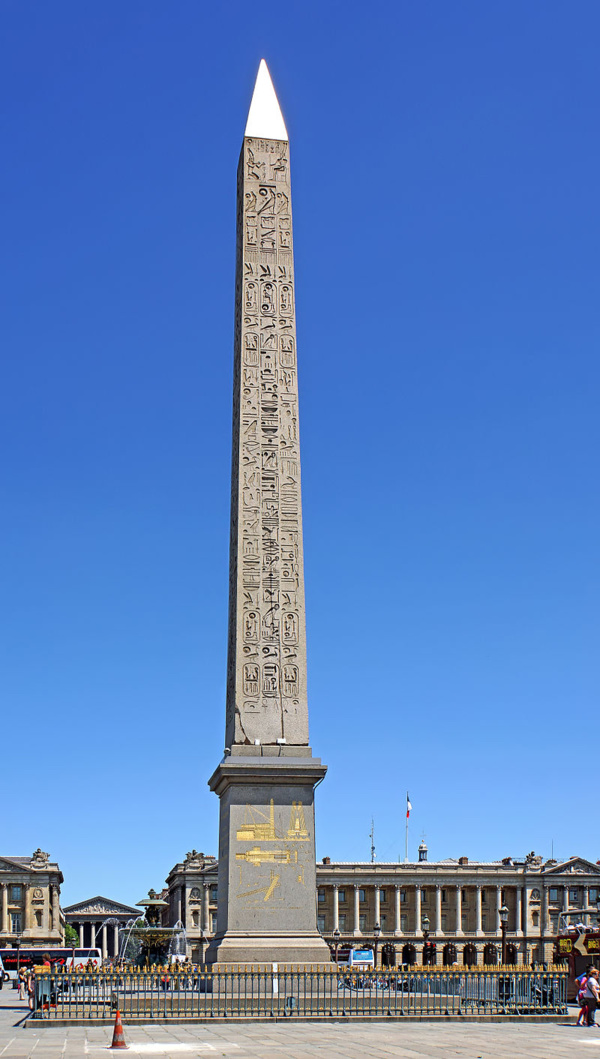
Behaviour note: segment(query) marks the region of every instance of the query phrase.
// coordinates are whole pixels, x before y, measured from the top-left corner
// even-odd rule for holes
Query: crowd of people
[[[600,999],[599,972],[597,968],[591,966],[576,979],[579,986],[578,997],[578,1001],[580,1005],[580,1010],[576,1025],[595,1026],[595,1014],[598,1007]]]

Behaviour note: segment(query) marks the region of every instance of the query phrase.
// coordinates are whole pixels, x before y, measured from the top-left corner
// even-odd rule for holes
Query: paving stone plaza
[[[164,1057],[223,1056],[239,1059],[310,1059],[317,1056],[329,1059],[390,1059],[395,1056],[410,1059],[516,1059],[569,1059],[600,1054],[600,1029],[575,1028],[576,1010],[571,1008],[569,1016],[557,1023],[436,1023],[431,1021],[418,1023],[286,1023],[174,1025],[123,1026],[130,1055],[152,1055]],[[11,989],[0,992],[0,1058],[11,1059],[98,1056],[106,1053],[112,1038],[111,1027],[22,1027],[28,1010],[24,1002],[19,1002]]]

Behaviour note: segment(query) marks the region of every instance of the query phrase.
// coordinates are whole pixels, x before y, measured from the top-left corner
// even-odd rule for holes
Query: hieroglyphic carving
[[[238,171],[238,191],[234,410],[227,729],[227,743],[268,743],[284,737],[288,743],[308,744],[299,439],[291,201],[288,143],[247,137],[244,143]]]

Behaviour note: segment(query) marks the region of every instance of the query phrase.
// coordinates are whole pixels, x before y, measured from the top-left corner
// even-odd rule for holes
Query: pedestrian
[[[34,1007],[35,987],[35,976],[32,970],[27,973],[26,986],[27,984],[28,1004],[29,1007],[32,1011]]]
[[[587,1016],[588,1012],[587,1005],[585,998],[585,989],[591,965],[581,974],[575,978],[578,987],[577,1000],[580,1006],[580,1010],[576,1025],[587,1024]]]
[[[599,1005],[600,995],[600,988],[598,980],[598,969],[592,967],[589,972],[589,976],[586,983],[584,995],[584,999],[587,1006],[587,1026],[595,1026],[595,1013]]]
[[[21,969],[19,973],[19,999],[23,1000],[27,999],[27,975],[25,970]]]

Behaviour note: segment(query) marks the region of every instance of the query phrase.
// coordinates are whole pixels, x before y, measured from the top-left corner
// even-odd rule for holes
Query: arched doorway
[[[457,952],[456,947],[453,943],[449,943],[445,945],[444,944],[442,956],[444,965],[449,966],[457,962]]]
[[[382,948],[381,959],[382,967],[394,967],[396,962],[394,945],[390,943],[385,943]]]
[[[414,944],[408,943],[403,946],[402,951],[402,963],[410,965],[414,964],[416,961],[416,950]]]
[[[422,959],[423,965],[436,965],[436,944],[433,942],[426,942],[423,947],[423,952]]]
[[[493,965],[497,965],[498,961],[498,954],[496,945],[493,943],[489,943],[484,946],[483,959],[484,965],[492,966]]]
[[[517,965],[517,946],[513,943],[509,942],[506,946],[506,961],[507,965]]]
[[[477,963],[477,953],[475,945],[470,943],[465,945],[463,951],[463,964],[466,966],[475,966]]]

